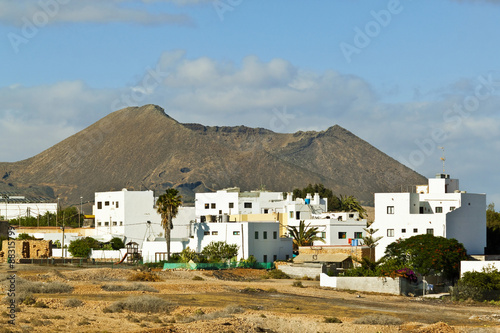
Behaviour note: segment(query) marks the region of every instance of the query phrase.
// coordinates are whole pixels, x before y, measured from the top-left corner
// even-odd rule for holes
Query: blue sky
[[[279,132],[294,132],[298,130],[323,130],[337,123],[428,178],[442,170],[440,145],[445,147],[447,174],[460,179],[462,190],[488,194],[488,202],[500,203],[498,164],[500,160],[500,69],[498,63],[500,47],[500,1],[409,1],[305,1],[283,0],[269,1],[247,0],[39,0],[17,0],[0,2],[0,161],[17,161],[33,156],[121,107],[153,103],[162,106],[168,114],[180,122],[196,122],[208,125],[243,125],[266,128]]]

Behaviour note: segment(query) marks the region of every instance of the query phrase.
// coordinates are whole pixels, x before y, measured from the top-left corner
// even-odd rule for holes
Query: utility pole
[[[62,229],[63,233],[62,238],[62,252],[63,264],[64,262],[65,255],[64,250],[65,250],[64,248],[65,232],[64,215],[63,217],[63,224]]]

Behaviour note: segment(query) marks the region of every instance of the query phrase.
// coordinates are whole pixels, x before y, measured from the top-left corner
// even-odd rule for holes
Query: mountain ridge
[[[426,183],[426,179],[342,127],[335,125],[323,131],[313,131],[290,133],[276,133],[268,129],[243,126],[208,126],[193,123],[183,124],[167,115],[161,107],[154,105],[147,105],[140,107],[130,107],[113,112],[88,127],[34,156],[18,162],[0,162],[0,191],[6,191],[47,196],[54,199],[58,197],[68,204],[79,202],[80,195],[93,201],[94,192],[116,190],[127,188],[132,190],[151,189],[159,193],[172,186],[178,188],[187,201],[192,200],[195,193],[237,186],[244,190],[265,189],[276,191],[290,191],[294,188],[306,186],[310,183],[322,183],[338,195],[343,194],[354,195],[366,204],[373,204],[373,192],[395,191],[401,185]]]

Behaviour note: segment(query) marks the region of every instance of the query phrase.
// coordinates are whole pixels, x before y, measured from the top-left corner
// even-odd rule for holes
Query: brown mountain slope
[[[67,204],[78,204],[80,195],[91,201],[95,191],[118,190],[125,187],[136,190],[148,188],[159,192],[170,186],[177,187],[188,200],[193,198],[195,192],[220,189],[226,187],[237,186],[247,190],[265,187],[269,190],[286,191],[312,183],[322,183],[338,194],[353,194],[368,204],[372,203],[374,192],[393,191],[404,185],[425,183],[425,178],[407,168],[343,128],[334,126],[323,132],[299,132],[292,134],[280,134],[262,128],[234,127],[209,127],[197,124],[182,124],[167,116],[159,106],[147,105],[142,107],[131,107],[114,112],[85,129],[31,158],[16,163],[0,163],[0,190],[55,198],[59,197]]]

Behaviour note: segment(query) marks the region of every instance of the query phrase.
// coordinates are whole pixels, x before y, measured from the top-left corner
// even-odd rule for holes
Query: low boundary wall
[[[282,262],[275,262],[276,268],[282,271],[288,275],[293,278],[301,278],[306,276],[314,278],[322,273],[322,265],[318,263],[319,264],[310,263],[312,264],[298,264]]]
[[[413,292],[414,290],[405,279],[401,278],[371,277],[332,277],[322,273],[320,275],[320,286],[341,289],[369,292],[374,292],[398,295],[405,294],[409,292]]]

